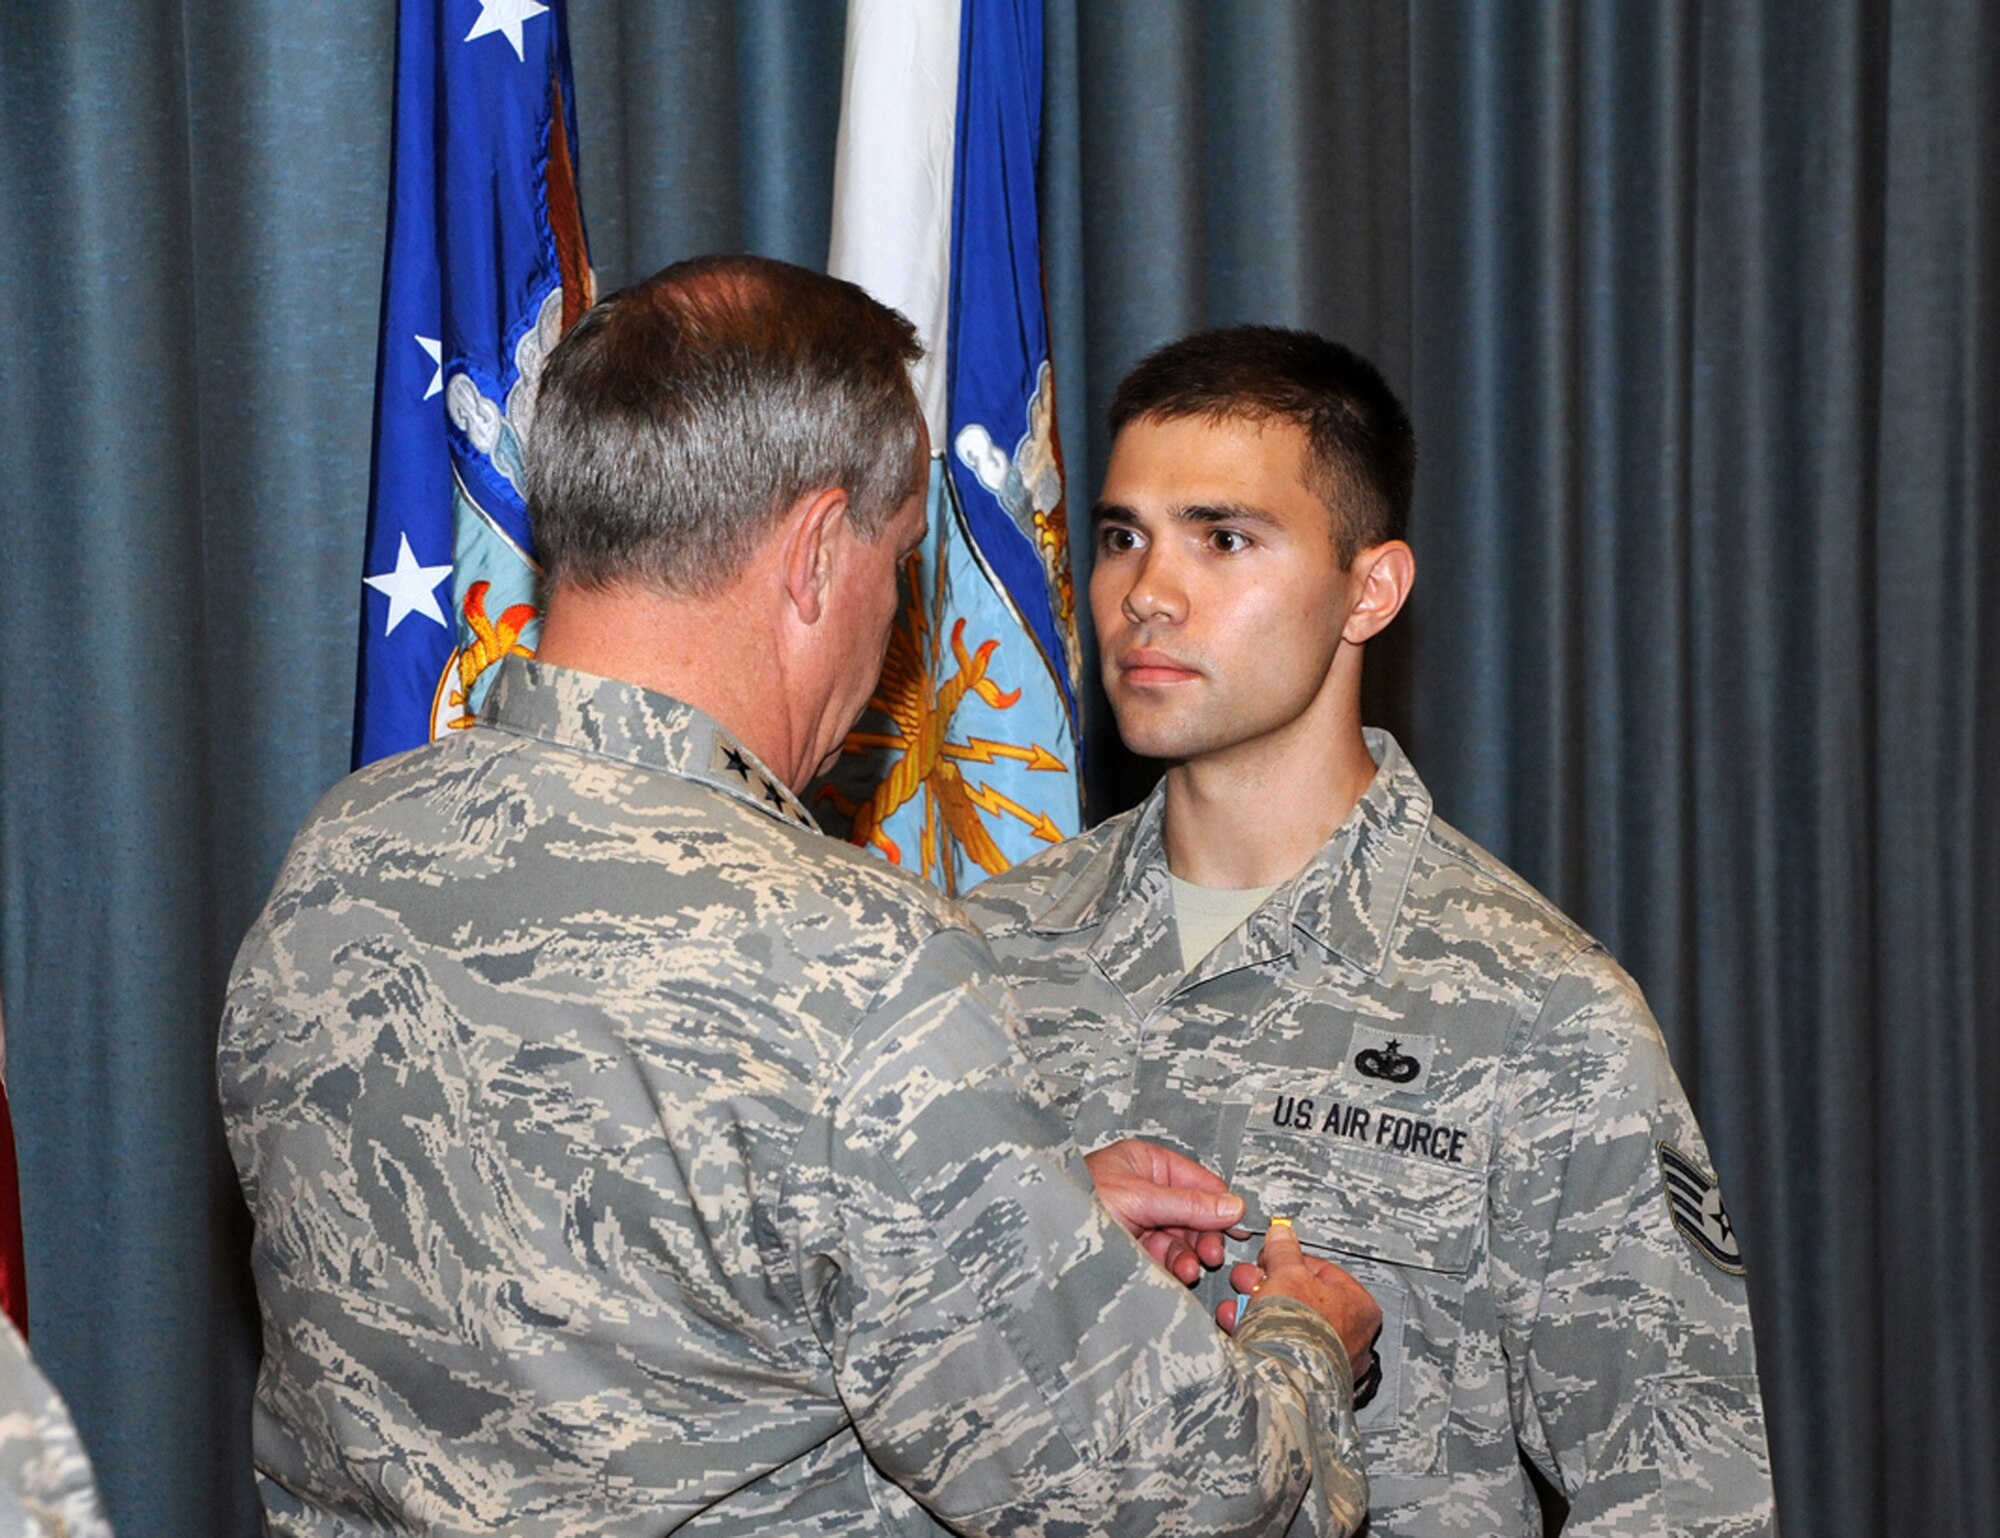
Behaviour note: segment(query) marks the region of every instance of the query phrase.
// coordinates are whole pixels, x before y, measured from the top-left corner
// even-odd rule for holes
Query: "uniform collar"
[[[782,821],[816,831],[818,826],[803,804],[749,749],[699,708],[633,684],[519,657],[506,658],[480,713],[482,725],[700,782]]]
[[[1366,973],[1377,973],[1385,961],[1421,840],[1432,818],[1432,798],[1391,734],[1370,728],[1363,734],[1378,770],[1354,809],[1303,870],[1271,896],[1235,938],[1249,942],[1238,961],[1261,959],[1274,948],[1283,953],[1285,932],[1302,932]],[[1141,912],[1170,901],[1163,837],[1164,782],[1123,824],[1102,854],[1086,863],[1075,880],[1055,890],[1046,908],[1027,925],[1035,933],[1052,934],[1102,928],[1126,934]],[[1211,960],[1228,963],[1232,946],[1227,941]]]
[[[1433,817],[1432,801],[1426,788],[1390,733],[1369,728],[1363,737],[1378,766],[1374,778],[1346,820],[1291,885],[1292,924],[1371,976],[1384,965],[1421,843]],[[1287,896],[1282,888],[1273,901]]]

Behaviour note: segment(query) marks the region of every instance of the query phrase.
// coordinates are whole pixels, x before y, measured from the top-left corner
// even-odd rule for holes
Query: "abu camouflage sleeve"
[[[1777,1530],[1743,1270],[1707,1149],[1637,985],[1597,949],[1581,952],[1551,990],[1509,1088],[1493,1178],[1493,1269],[1516,1422],[1524,1450],[1553,1478],[1572,1504],[1565,1538],[1629,1538],[1664,1533],[1712,1538],[1767,1538]]]
[[[828,1094],[804,1129],[775,1228],[804,1304],[834,1364],[841,1394],[873,1462],[938,1516],[967,1534],[1282,1532],[1311,1486],[1359,1519],[1353,1436],[1336,1436],[1328,1404],[1346,1404],[1332,1331],[1273,1319],[1264,1355],[1229,1347],[1192,1295],[1154,1266],[1091,1196],[1086,1168],[1007,1026],[1011,1004],[980,941],[960,931],[931,938],[871,1005]]]
[[[1316,1482],[1287,1531],[1289,1538],[1338,1538],[1358,1528],[1368,1509],[1368,1485],[1363,1469],[1361,1440],[1353,1406],[1353,1381],[1346,1353],[1331,1326],[1312,1308],[1295,1300],[1271,1297],[1250,1306],[1234,1337],[1236,1345],[1253,1357],[1255,1373],[1270,1380],[1278,1410],[1294,1421],[1295,1434],[1310,1447]],[[1305,1386],[1302,1417],[1295,1391]]]
[[[13,1325],[0,1316],[0,1538],[112,1538],[95,1487],[90,1464],[63,1403],[34,1364]]]

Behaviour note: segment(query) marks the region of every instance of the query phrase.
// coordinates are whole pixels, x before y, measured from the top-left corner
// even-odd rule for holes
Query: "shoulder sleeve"
[[[976,930],[987,936],[1015,933],[1030,924],[1038,907],[1046,905],[1051,887],[1066,876],[1067,860],[1052,860],[1046,852],[1011,866],[1008,870],[988,877],[955,898],[959,909]],[[1057,846],[1074,858],[1066,846]]]
[[[1493,1179],[1493,1275],[1517,1428],[1524,1450],[1553,1477],[1572,1503],[1566,1538],[1662,1533],[1749,1538],[1777,1531],[1743,1268],[1706,1146],[1637,986],[1597,948],[1580,952],[1551,990],[1509,1086]]]
[[[872,1003],[799,1143],[780,1216],[791,1271],[863,1444],[877,1467],[929,1509],[964,1533],[1123,1532],[1276,1533],[1301,1514],[1300,1531],[1350,1532],[1364,1508],[1343,1353],[1318,1316],[1274,1318],[1232,1347],[1187,1291],[1156,1268],[1093,1198],[1082,1159],[1016,1044],[1009,1000],[983,944],[964,930],[931,936]]]

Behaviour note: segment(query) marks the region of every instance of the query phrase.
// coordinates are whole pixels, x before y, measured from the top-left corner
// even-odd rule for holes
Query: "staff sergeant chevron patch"
[[[1742,1276],[1746,1270],[1731,1221],[1726,1213],[1717,1181],[1672,1145],[1661,1140],[1657,1146],[1666,1198],[1673,1224],[1705,1258],[1725,1273]]]

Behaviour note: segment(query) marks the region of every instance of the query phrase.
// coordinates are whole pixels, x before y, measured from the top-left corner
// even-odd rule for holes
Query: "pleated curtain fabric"
[[[1043,174],[1046,273],[1079,577],[1110,387],[1147,347],[1204,324],[1253,319],[1321,328],[1375,357],[1412,407],[1420,440],[1417,599],[1368,660],[1370,718],[1397,731],[1447,817],[1520,869],[1605,941],[1647,989],[1708,1132],[1749,1262],[1784,1521],[1793,1534],[2000,1533],[2000,816],[2000,14],[1977,0],[1522,5],[1049,0]],[[0,638],[0,951],[38,1360],[69,1400],[126,1538],[258,1532],[248,1442],[257,1331],[241,1210],[213,1106],[212,1044],[223,976],[298,820],[347,765],[388,165],[394,4],[296,8],[265,0],[46,0],[0,28]],[[825,261],[843,7],[819,0],[573,4],[583,205],[602,289],[704,249]],[[1092,816],[1131,804],[1154,771],[1121,753],[1100,702],[1089,717]]]

